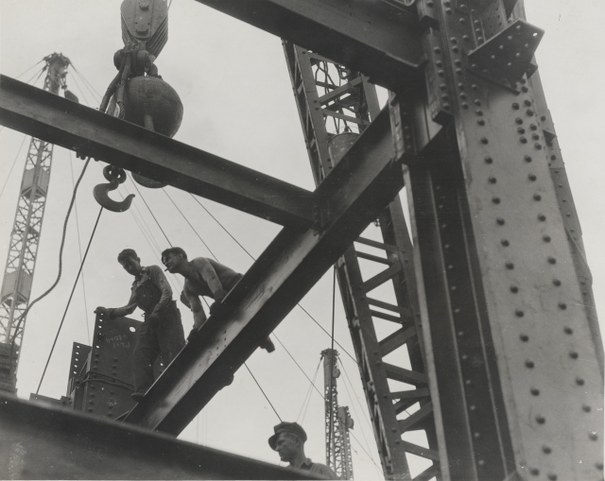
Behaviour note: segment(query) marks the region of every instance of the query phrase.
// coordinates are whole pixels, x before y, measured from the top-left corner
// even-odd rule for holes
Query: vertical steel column
[[[25,165],[9,248],[2,286],[0,302],[0,390],[16,393],[16,373],[25,322],[24,314],[29,302],[50,176],[53,149],[53,145],[32,137]],[[43,89],[58,95],[60,88],[65,88],[65,78],[69,60],[61,54],[52,54],[45,58],[47,73]]]
[[[424,119],[417,117],[416,100],[403,93],[392,99],[394,123],[401,129],[397,148],[418,154],[408,165],[406,176],[416,249],[417,275],[430,384],[435,413],[443,478],[464,481],[541,479],[572,480],[602,479],[603,391],[599,338],[595,333],[591,307],[584,304],[589,287],[577,275],[577,250],[568,240],[580,237],[579,229],[570,224],[567,208],[570,198],[557,193],[565,184],[553,169],[556,164],[546,115],[542,96],[526,77],[532,73],[531,58],[541,32],[518,18],[511,18],[512,2],[447,0],[436,2],[428,0],[417,3],[426,26],[425,45],[429,117],[442,123],[445,128],[428,149],[418,150]]]
[[[407,231],[400,201],[396,199],[379,217],[379,231],[374,238],[360,237],[337,263],[338,281],[365,391],[385,478],[426,480],[436,478],[439,472],[432,408],[424,367],[412,256],[412,247]],[[331,152],[330,145],[340,141],[338,134],[351,136],[363,130],[378,111],[378,104],[375,90],[364,77],[312,52],[284,41],[285,53],[315,181],[319,184],[338,160],[338,156]],[[415,457],[414,475],[410,474],[409,456]]]

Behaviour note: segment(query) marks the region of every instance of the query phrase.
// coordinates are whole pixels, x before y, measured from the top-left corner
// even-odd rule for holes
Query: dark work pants
[[[169,305],[160,310],[157,316],[151,318],[145,314],[145,321],[139,331],[133,357],[133,377],[135,392],[144,393],[154,381],[153,364],[160,355],[163,365],[167,366],[185,344],[184,334],[180,314],[175,302],[171,301]]]

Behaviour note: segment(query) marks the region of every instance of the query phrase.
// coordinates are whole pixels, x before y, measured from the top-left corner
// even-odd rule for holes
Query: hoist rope
[[[162,233],[167,242],[170,247],[173,247],[173,245],[168,237],[166,233],[157,219],[152,210],[139,189],[136,183],[133,179],[130,179],[132,184],[144,203],[152,217],[156,223],[156,224]]]
[[[321,365],[321,358],[318,363],[314,372],[312,380],[308,378],[310,383],[307,392],[300,409],[297,418],[297,422],[300,418],[301,423],[303,422],[306,415],[306,413],[309,403],[312,390],[314,388],[317,393],[319,394],[322,399],[325,399],[323,395],[315,385],[315,380],[317,376],[319,369]]]
[[[256,258],[241,244],[221,222],[203,205],[197,197],[192,194],[190,195],[200,206],[227,234],[251,259],[256,261]],[[329,332],[299,303],[296,305],[327,335],[331,337]],[[357,364],[357,360],[347,351],[345,347],[341,345],[338,341],[334,341],[343,351],[348,356]]]
[[[84,306],[84,310],[85,316],[84,320],[86,327],[87,336],[89,345],[91,343],[90,322],[88,311],[88,306],[86,292],[85,276],[82,276],[82,290]],[[82,247],[80,231],[80,226],[78,210],[77,204],[75,204],[74,209],[76,224],[76,230],[78,246],[78,250],[80,261],[81,263],[83,258],[82,251]],[[75,177],[73,167],[73,158],[70,150],[69,154],[70,160],[70,171],[71,175],[72,185],[75,185]]]
[[[14,329],[14,334],[11,340],[12,349],[14,350],[16,338],[21,324],[24,320],[27,314],[35,304],[48,295],[57,285],[61,279],[63,266],[63,254],[66,238],[67,229],[69,218],[75,202],[78,188],[90,163],[91,158],[88,157],[77,180],[73,189],[71,200],[66,213],[63,225],[61,242],[59,250],[59,261],[57,277],[51,286],[44,292],[30,303],[16,321]]]
[[[48,357],[41,377],[36,392],[38,394],[53,353],[65,319],[76,288],[87,257],[104,208],[101,207],[98,214],[89,239],[87,246],[74,282],[63,314]]]
[[[27,136],[23,136],[23,138],[15,158],[13,161],[4,183],[0,192],[0,196],[1,198],[4,193],[4,192],[9,180],[17,161],[19,158],[26,139],[27,139]]]
[[[280,422],[283,421],[281,417],[277,411],[275,407],[262,387],[246,363],[244,363],[244,365],[247,370],[260,390],[274,412],[278,418]]]
[[[178,206],[174,200],[170,195],[164,187],[163,191],[168,198],[183,218],[188,225],[192,230],[196,236],[205,247],[214,259],[218,261],[217,257],[208,245],[200,235],[183,212]]]
[[[40,60],[28,68],[16,77],[14,78],[18,80],[24,75],[31,70],[43,62],[44,62],[44,59],[42,59]]]

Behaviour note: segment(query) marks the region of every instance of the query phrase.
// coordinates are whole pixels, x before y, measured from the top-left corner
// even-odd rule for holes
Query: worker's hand
[[[95,309],[94,313],[102,317],[106,317],[111,318],[111,313],[112,309],[107,308],[100,306],[99,306]]]

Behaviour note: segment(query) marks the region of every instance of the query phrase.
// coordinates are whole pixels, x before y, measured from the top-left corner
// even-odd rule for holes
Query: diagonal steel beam
[[[243,1],[229,0],[197,0],[197,1],[320,54],[369,76],[372,82],[394,89],[402,84],[420,80],[422,59],[420,24],[414,11],[394,7],[378,0],[247,0]]]
[[[175,187],[283,225],[309,226],[314,223],[315,197],[312,192],[171,139],[135,125],[59,97],[5,76],[0,76],[0,124],[46,141],[145,175],[150,178],[161,180]]]
[[[322,230],[288,227],[283,229],[247,273],[225,301],[233,308],[233,314],[224,318],[211,317],[198,335],[190,341],[129,415],[127,421],[160,431],[178,434],[210,400],[224,384],[226,378],[241,366],[257,347],[369,223],[394,197],[403,185],[400,161],[395,161],[388,116],[383,112],[366,130],[316,191],[323,200],[328,212],[327,221]]]

